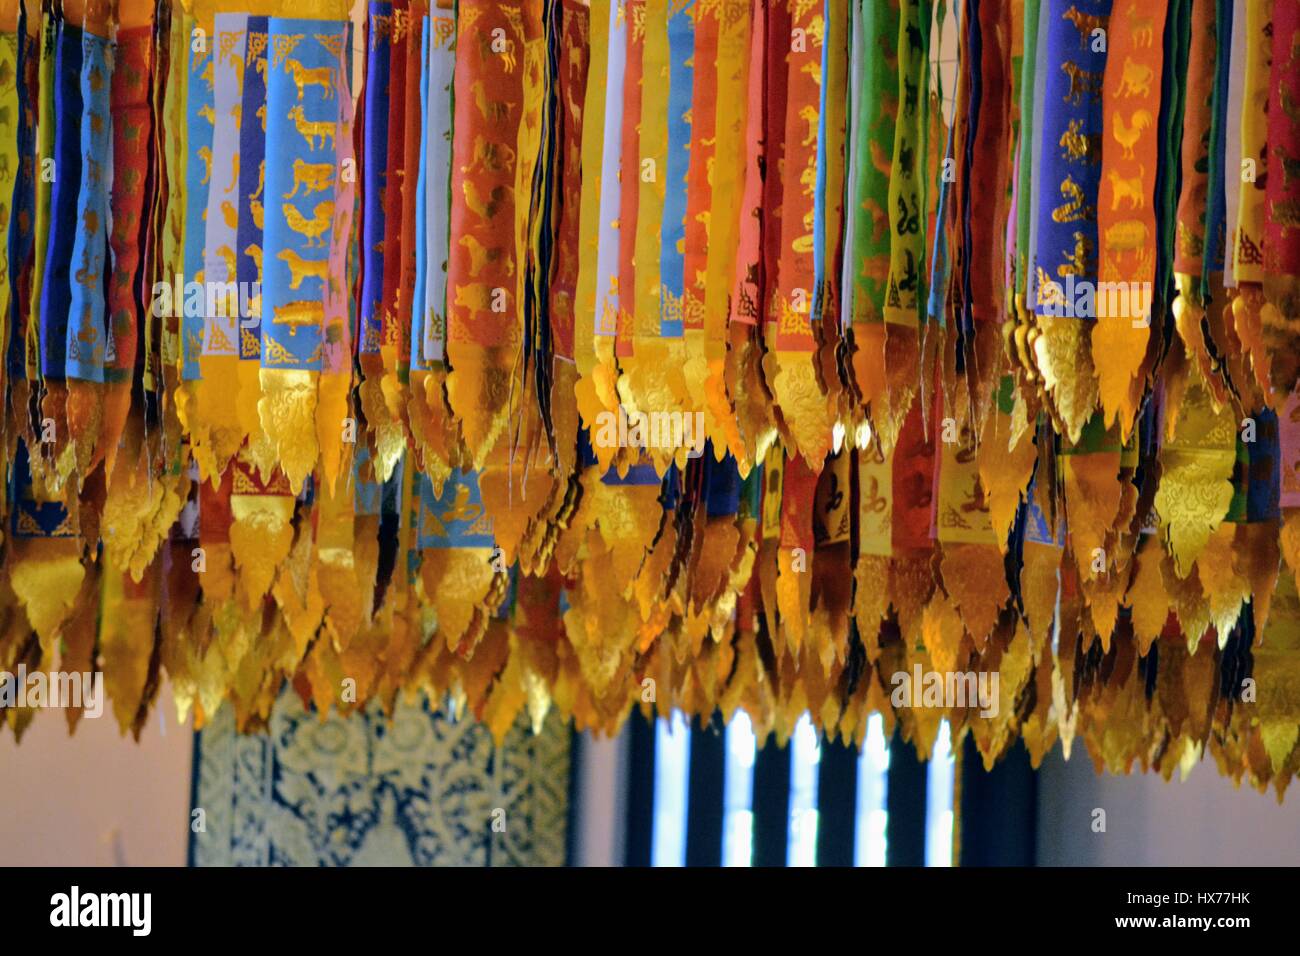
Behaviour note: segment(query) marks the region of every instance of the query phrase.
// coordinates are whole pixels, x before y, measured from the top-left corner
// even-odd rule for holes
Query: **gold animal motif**
[[[301,102],[304,95],[305,88],[309,86],[320,86],[324,91],[324,98],[331,99],[334,95],[334,88],[333,69],[327,66],[314,68],[308,68],[295,58],[286,59],[285,67],[292,76],[297,92],[297,99]]]
[[[889,227],[889,218],[876,199],[869,197],[860,205],[871,216],[873,227],[872,243],[880,243]]]
[[[212,155],[208,146],[204,145],[197,150],[196,154],[203,164],[204,168],[204,175],[199,185],[208,185],[211,174]]]
[[[1290,90],[1284,86],[1279,90],[1279,100],[1284,114],[1294,123],[1300,123],[1300,106],[1296,103]]]
[[[1099,162],[1101,158],[1101,138],[1099,134],[1082,134],[1082,119],[1075,118],[1070,120],[1066,130],[1057,142],[1063,149],[1062,158],[1072,161],[1080,161],[1092,164]]]
[[[1280,226],[1283,234],[1289,233],[1292,229],[1300,229],[1300,200],[1289,199],[1280,201],[1270,201],[1270,218]]]
[[[1102,74],[1082,69],[1079,65],[1071,61],[1067,61],[1061,65],[1061,69],[1070,79],[1070,86],[1062,100],[1076,106],[1081,104],[1085,98],[1095,98],[1100,96],[1103,78]]]
[[[1143,131],[1151,126],[1153,122],[1152,114],[1147,109],[1139,109],[1132,114],[1126,125],[1123,116],[1118,110],[1114,114],[1114,122],[1112,126],[1112,135],[1115,140],[1122,148],[1123,159],[1134,159],[1134,147],[1141,137]]]
[[[251,244],[244,249],[244,254],[253,260],[257,271],[260,277],[262,271],[262,251],[260,246],[255,244]]]
[[[215,125],[215,112],[211,105],[205,105],[196,112],[198,116],[207,120],[211,125]]]
[[[255,227],[259,230],[264,230],[264,207],[258,200],[250,200],[250,210]]]
[[[1057,267],[1057,275],[1063,277],[1070,275],[1083,275],[1091,272],[1094,261],[1095,250],[1092,243],[1084,232],[1076,231],[1073,235],[1075,244],[1073,252],[1064,256],[1065,262]]]
[[[1151,48],[1154,41],[1154,23],[1153,18],[1150,14],[1144,15],[1139,15],[1137,9],[1137,3],[1130,3],[1127,12],[1129,19],[1130,39],[1135,47]]]
[[[513,104],[503,103],[489,100],[482,79],[475,81],[470,88],[477,108],[484,121],[496,123],[508,122]]]
[[[1289,157],[1279,149],[1277,153],[1281,163],[1284,187],[1289,188],[1292,181],[1296,179],[1300,179],[1300,159],[1294,159]]]
[[[230,201],[226,200],[221,203],[220,209],[225,225],[232,230],[238,230],[238,212]]]
[[[294,337],[299,326],[318,325],[323,321],[324,309],[323,303],[311,300],[300,300],[287,303],[279,308],[275,309],[272,320],[274,324],[288,326],[290,336]]]
[[[897,95],[892,93],[882,93],[880,97],[880,112],[882,117],[890,117],[897,123],[899,102]]]
[[[83,212],[83,231],[88,236],[92,236],[99,231],[99,216],[95,210],[88,208]]]
[[[99,280],[101,275],[100,268],[100,261],[97,259],[92,262],[83,260],[83,265],[74,275],[74,280],[80,284],[89,288],[93,288]]]
[[[232,163],[231,180],[230,185],[223,191],[227,194],[231,193],[238,184],[239,179],[240,157],[239,151],[232,154]]]
[[[242,98],[244,75],[246,67],[244,58],[232,50],[228,53],[228,57],[234,68],[234,74],[236,81],[236,93],[237,97]]]
[[[863,258],[860,276],[865,279],[869,279],[882,283],[888,280],[891,266],[890,256],[887,252],[876,256]]]
[[[807,147],[817,145],[820,119],[820,111],[811,104],[807,104],[799,111],[799,117],[808,123],[808,131],[801,145]]]
[[[508,145],[487,140],[480,135],[476,135],[470,162],[462,168],[462,172],[468,173],[477,169],[485,172],[494,173],[504,172],[513,167],[515,160],[515,151]]]
[[[446,16],[433,16],[432,21],[432,32],[436,49],[446,47],[448,41],[454,37],[456,26],[454,18]]]
[[[458,244],[465,248],[470,258],[470,277],[477,277],[486,263],[490,262],[496,263],[502,258],[503,249],[486,247],[470,234],[461,237]],[[513,260],[507,259],[506,263],[508,274],[513,276],[514,270]]]
[[[482,197],[474,183],[468,179],[463,179],[462,184],[466,203],[470,210],[485,220],[493,219],[509,195],[508,189],[501,185],[493,186],[486,200]]]
[[[98,330],[94,322],[93,313],[90,306],[86,306],[81,316],[80,328],[76,334],[76,339],[89,345],[93,347],[98,340]]]
[[[312,260],[305,259],[292,249],[285,249],[278,254],[277,258],[285,262],[290,270],[291,277],[290,290],[297,290],[305,278],[316,278],[326,282],[329,264],[328,259]]]
[[[293,121],[296,129],[306,142],[311,150],[316,151],[318,139],[320,143],[320,148],[324,148],[326,141],[333,149],[335,134],[335,123],[328,121],[310,121],[306,119],[302,105],[296,105],[289,110],[288,118]]]
[[[331,225],[334,209],[334,201],[323,201],[315,206],[310,219],[305,217],[290,203],[283,203],[282,208],[287,224],[291,230],[307,238],[307,247],[324,247],[326,243],[323,237],[325,232]]]
[[[472,283],[463,285],[456,285],[454,293],[454,305],[474,310],[485,310],[490,308],[491,302],[491,290],[482,283]]]
[[[218,249],[216,254],[225,263],[227,279],[234,279],[237,273],[236,255],[232,249],[228,246],[223,245]]]
[[[1113,169],[1108,171],[1108,177],[1112,190],[1111,211],[1119,210],[1121,201],[1127,201],[1129,210],[1141,209],[1146,205],[1143,180],[1145,175],[1145,167],[1140,164],[1138,176],[1128,178],[1121,176],[1119,172]]]
[[[1150,85],[1154,77],[1153,69],[1149,65],[1133,61],[1131,57],[1126,56],[1121,76],[1121,82],[1116,92],[1117,97],[1128,97],[1137,96],[1148,97],[1150,93]]]
[[[1107,229],[1104,237],[1107,248],[1112,251],[1131,251],[1139,249],[1146,245],[1149,240],[1149,232],[1146,224],[1139,220],[1124,220],[1114,224]]]
[[[259,176],[257,189],[250,195],[249,199],[257,199],[263,192],[265,180],[265,159],[259,165]]]
[[[1079,33],[1080,41],[1080,49],[1086,49],[1094,30],[1100,29],[1105,30],[1107,23],[1107,17],[1086,14],[1079,10],[1073,5],[1063,14],[1062,18],[1071,22]]]
[[[1063,307],[1066,303],[1061,285],[1054,280],[1043,270],[1039,264],[1036,268],[1036,305],[1041,306],[1048,306]]]
[[[124,142],[130,145],[133,153],[139,152],[142,129],[140,124],[131,121],[129,114],[124,123],[123,130],[123,138]]]
[[[303,195],[325,191],[333,186],[335,173],[333,164],[329,163],[311,164],[299,158],[294,160],[293,167],[293,185],[291,191],[285,194],[282,198],[291,198],[299,193],[300,186],[303,191]]]
[[[869,141],[869,150],[871,163],[876,170],[887,177],[891,175],[892,171],[892,157],[885,153],[882,147],[875,139]]]
[[[815,160],[809,164],[800,175],[800,183],[804,188],[803,192],[805,196],[811,197],[816,193],[817,171]],[[805,226],[811,228],[806,221]]]
[[[1060,186],[1060,193],[1067,201],[1054,209],[1052,213],[1052,220],[1058,223],[1066,223],[1095,218],[1095,207],[1085,205],[1085,194],[1082,188],[1068,175]]]

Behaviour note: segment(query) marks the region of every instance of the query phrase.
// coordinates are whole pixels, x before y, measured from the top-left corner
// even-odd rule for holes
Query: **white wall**
[[[580,761],[577,779],[578,792],[569,795],[576,805],[573,819],[577,831],[574,836],[574,863],[579,866],[598,867],[621,866],[624,855],[624,822],[626,810],[626,784],[629,754],[629,737],[626,724],[616,738],[596,737],[588,731],[582,735],[581,744],[574,748],[573,757]]]
[[[1211,757],[1199,762],[1184,783],[1176,775],[1168,784],[1158,775],[1137,773],[1127,776],[1097,775],[1087,754],[1077,745],[1070,761],[1062,760],[1059,743],[1040,771],[1036,853],[1040,865],[1150,865],[1247,866],[1300,864],[1300,788],[1293,784],[1280,807],[1272,789],[1265,796],[1245,785],[1237,790],[1230,779],[1221,777]],[[1106,810],[1106,833],[1092,831],[1093,808]]]
[[[180,866],[186,865],[193,735],[190,728],[177,725],[169,688],[164,687],[159,696],[165,724],[155,711],[138,742],[120,736],[110,708],[100,719],[83,719],[70,738],[63,712],[52,710],[38,713],[19,745],[7,728],[0,732],[0,865],[99,866],[141,865]]]

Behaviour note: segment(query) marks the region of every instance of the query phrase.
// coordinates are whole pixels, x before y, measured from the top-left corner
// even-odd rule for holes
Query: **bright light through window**
[[[927,789],[925,866],[950,867],[952,863],[952,841],[954,816],[953,799],[955,762],[951,749],[949,724],[945,719],[941,724],[932,755],[927,767]]]
[[[816,866],[818,773],[820,760],[820,738],[807,712],[798,721],[791,743],[791,776],[790,815],[787,843],[787,866]]]
[[[752,862],[753,826],[752,800],[753,790],[753,773],[756,754],[756,741],[749,715],[739,710],[726,728],[725,742],[723,866],[748,867]]]
[[[887,785],[889,761],[889,751],[884,733],[882,716],[874,713],[869,720],[867,732],[859,755],[857,771],[857,795],[854,862],[856,866],[884,867],[886,861],[887,835]]]
[[[689,723],[680,711],[674,711],[670,720],[662,717],[656,721],[654,804],[654,817],[652,839],[652,865],[658,867],[680,867],[685,865],[686,847],[686,829],[690,748]]]

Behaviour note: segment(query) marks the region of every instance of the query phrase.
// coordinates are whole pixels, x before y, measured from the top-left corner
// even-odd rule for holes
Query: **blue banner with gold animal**
[[[1103,136],[1102,90],[1107,57],[1105,31],[1112,0],[1051,0],[1042,11],[1048,42],[1041,62],[1044,101],[1040,165],[1033,180],[1039,203],[1029,302],[1041,312],[1051,307],[1063,311],[1065,276],[1096,281],[1097,197],[1101,174],[1098,148],[1085,145]]]
[[[261,361],[261,321],[262,249],[266,199],[265,188],[266,164],[266,84],[268,57],[269,21],[268,17],[249,17],[247,21],[239,115],[239,153],[240,157],[238,199],[235,203],[238,216],[235,244],[236,262],[236,280],[242,288],[258,290],[250,298],[251,313],[239,331],[239,356],[244,361]]]
[[[341,116],[335,85],[341,50],[347,35],[346,25],[335,22],[272,18],[269,27],[267,154],[275,158],[266,167],[266,207],[263,278],[262,368],[309,370],[320,369],[324,304],[335,213],[336,138]]]
[[[479,484],[479,475],[474,470],[452,470],[440,493],[436,494],[428,477],[422,474],[417,476],[417,492],[419,500],[418,545],[419,549],[490,548],[494,546],[492,523],[485,510]]]
[[[54,70],[54,113],[57,118],[55,125],[50,208],[50,225],[44,263],[45,278],[40,294],[41,376],[58,379],[65,377],[68,319],[71,306],[71,289],[66,277],[85,278],[91,270],[85,262],[73,262],[73,251],[77,234],[77,209],[82,172],[81,127],[82,110],[81,75],[83,30],[60,20],[55,37]]]

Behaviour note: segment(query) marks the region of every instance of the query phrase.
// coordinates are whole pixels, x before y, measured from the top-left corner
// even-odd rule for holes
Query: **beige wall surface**
[[[1183,782],[1176,775],[1168,784],[1158,775],[1137,773],[1127,776],[1097,775],[1086,753],[1079,746],[1068,762],[1062,759],[1059,745],[1045,761],[1038,781],[1037,858],[1040,865],[1165,866],[1294,866],[1300,864],[1300,793],[1293,785],[1280,807],[1274,790],[1264,794],[1220,776],[1212,758],[1201,760]],[[1093,832],[1093,811],[1105,809],[1106,832]]]
[[[83,719],[71,738],[62,712],[39,712],[18,745],[7,727],[0,735],[0,866],[185,866],[187,853],[193,731],[178,724],[171,706],[163,706],[163,720],[155,711],[138,742],[120,735],[110,710],[98,719]],[[170,703],[170,690],[164,687],[159,699]]]

